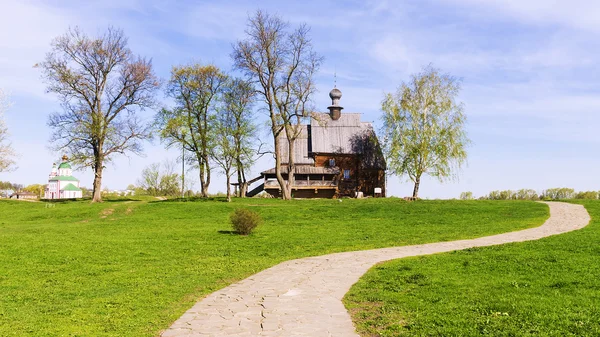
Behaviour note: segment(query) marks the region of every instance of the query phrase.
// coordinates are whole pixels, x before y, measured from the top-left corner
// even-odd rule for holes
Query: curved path
[[[552,202],[547,203],[550,209],[550,218],[540,227],[475,239],[341,253],[305,258],[284,262],[211,294],[197,303],[163,333],[162,337],[183,336],[323,336],[357,336],[352,321],[341,300],[354,283],[375,264],[387,260],[459,250],[467,248],[533,240],[582,228],[591,220],[584,206],[564,203]]]

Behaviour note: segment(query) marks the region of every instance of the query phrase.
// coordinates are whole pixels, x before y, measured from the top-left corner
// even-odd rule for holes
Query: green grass
[[[155,336],[205,295],[282,261],[300,257],[344,251],[470,238],[540,225],[548,216],[547,206],[531,202],[495,202],[423,201],[408,203],[398,199],[358,200],[296,200],[288,202],[260,199],[246,199],[227,203],[216,200],[190,202],[174,201],[159,202],[111,200],[102,204],[90,204],[85,201],[55,203],[51,208],[45,203],[0,201],[0,336]],[[229,215],[236,207],[246,207],[258,212],[264,220],[256,232],[247,237],[230,234]]]
[[[361,336],[600,336],[600,201],[581,201],[593,218],[589,226],[581,230],[535,241],[472,249],[429,256],[401,259],[377,265],[358,282],[345,297],[345,304],[351,313]]]

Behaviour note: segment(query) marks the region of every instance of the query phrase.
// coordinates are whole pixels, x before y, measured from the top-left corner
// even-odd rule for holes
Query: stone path
[[[541,227],[474,239],[362,251],[348,252],[305,258],[284,262],[211,294],[200,301],[184,314],[168,329],[162,333],[161,337],[186,336],[316,336],[357,336],[351,318],[341,301],[343,297],[354,283],[375,264],[386,260],[458,250],[474,247],[487,246],[515,242],[533,240],[582,228],[588,224],[590,217],[582,205],[552,202],[547,203],[550,209],[550,217]]]

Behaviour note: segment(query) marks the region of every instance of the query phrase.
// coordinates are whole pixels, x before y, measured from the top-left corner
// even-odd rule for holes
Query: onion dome
[[[341,99],[342,95],[342,93],[339,89],[335,88],[334,88],[330,91],[329,95],[332,100],[337,100]]]
[[[328,107],[332,120],[338,120],[341,116],[341,110],[344,108],[339,105],[339,100],[340,100],[342,96],[342,92],[338,89],[335,87],[330,91],[329,95],[332,100],[332,105]]]

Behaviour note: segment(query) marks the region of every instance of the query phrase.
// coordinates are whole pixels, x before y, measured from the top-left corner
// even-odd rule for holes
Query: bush
[[[546,200],[572,199],[574,195],[574,189],[570,188],[551,188],[549,189],[548,189],[543,192],[544,198]]]
[[[463,200],[473,200],[473,193],[470,191],[466,191],[468,192],[462,192],[460,195],[460,199]]]
[[[251,233],[260,223],[262,221],[258,213],[245,209],[236,209],[230,216],[230,221],[234,230],[241,235],[247,235]]]
[[[583,192],[579,192],[575,195],[575,199],[598,199],[599,193],[596,191],[584,191],[586,192],[581,191]]]

